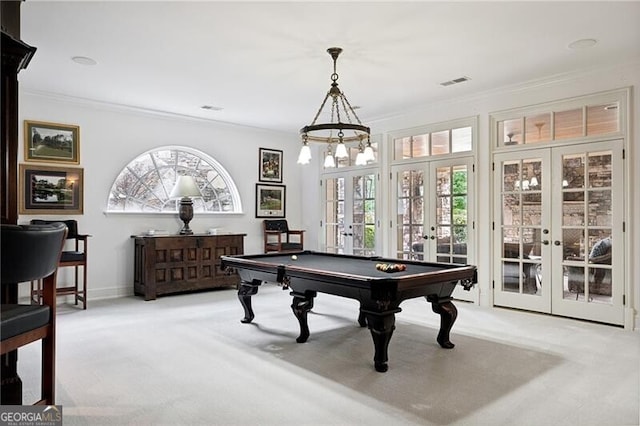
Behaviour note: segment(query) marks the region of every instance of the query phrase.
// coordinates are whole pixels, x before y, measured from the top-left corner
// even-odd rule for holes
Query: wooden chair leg
[[[83,286],[82,295],[83,309],[86,310],[87,308],[87,266],[86,262],[83,266]]]
[[[78,272],[79,266],[75,265],[77,266],[74,266],[74,273],[75,277],[74,284],[74,304],[77,305],[78,305],[78,280],[79,274]]]
[[[41,396],[41,402],[45,405],[55,405],[55,379],[56,375],[55,348],[55,336],[48,336],[42,340],[42,367]]]

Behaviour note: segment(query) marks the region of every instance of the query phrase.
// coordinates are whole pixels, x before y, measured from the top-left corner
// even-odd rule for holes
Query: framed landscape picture
[[[259,181],[264,182],[276,182],[281,183],[283,178],[282,171],[282,167],[283,151],[263,148],[259,148]]]
[[[45,166],[20,164],[19,169],[20,182],[19,203],[19,214],[83,214],[83,168]]]
[[[286,187],[282,185],[256,184],[256,218],[285,218],[286,194]]]
[[[79,164],[79,126],[24,120],[25,154],[25,161],[48,162],[54,162]]]

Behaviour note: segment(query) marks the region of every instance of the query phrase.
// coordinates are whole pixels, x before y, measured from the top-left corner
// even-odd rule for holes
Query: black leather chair
[[[42,340],[41,397],[35,404],[55,405],[55,352],[56,330],[56,277],[58,265],[67,230],[63,223],[45,226],[31,225],[2,225],[1,229],[1,272],[2,302],[0,314],[0,351],[5,362],[10,356],[21,347],[38,340]],[[18,304],[18,284],[34,280],[43,280],[43,304]],[[22,394],[18,402],[10,402],[22,405]]]
[[[47,220],[33,219],[30,224],[37,225],[44,225],[62,222],[67,226],[68,230],[67,239],[73,240],[73,250],[63,250],[61,257],[59,267],[71,267],[75,268],[73,285],[69,285],[57,289],[57,296],[73,295],[75,306],[80,300],[85,310],[87,307],[87,277],[88,241],[90,235],[78,233],[78,225],[76,220]],[[31,296],[36,302],[40,302],[42,291],[40,282],[32,281]],[[80,287],[79,272],[79,267],[82,267],[82,287]]]
[[[264,243],[264,252],[296,251],[303,250],[304,230],[289,230],[287,219],[269,219],[263,221]]]

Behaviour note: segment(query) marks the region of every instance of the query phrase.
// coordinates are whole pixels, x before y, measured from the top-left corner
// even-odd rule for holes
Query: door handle
[[[559,246],[561,245],[561,242],[559,240],[555,240],[554,243],[554,245]]]
[[[550,241],[549,243],[549,240],[543,240],[542,243],[544,245],[549,245]]]

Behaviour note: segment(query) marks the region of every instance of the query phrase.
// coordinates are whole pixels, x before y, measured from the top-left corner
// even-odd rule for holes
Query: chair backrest
[[[47,225],[1,225],[1,285],[12,284],[44,278],[56,271],[67,229],[63,222]]]
[[[29,222],[33,225],[49,225],[57,223],[64,223],[67,227],[68,231],[67,232],[67,239],[75,239],[78,234],[78,226],[76,220],[49,220],[33,219]]]
[[[286,219],[268,219],[264,221],[264,229],[270,231],[279,231],[285,233],[289,231],[288,224]]]

